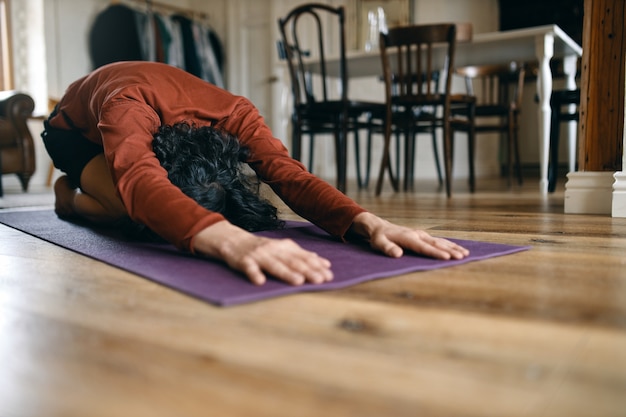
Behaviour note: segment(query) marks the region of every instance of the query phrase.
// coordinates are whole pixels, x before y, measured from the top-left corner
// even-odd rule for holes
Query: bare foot
[[[74,209],[74,198],[78,190],[71,187],[68,177],[64,175],[58,178],[54,184],[55,202],[55,213],[60,217],[72,217],[78,215]]]

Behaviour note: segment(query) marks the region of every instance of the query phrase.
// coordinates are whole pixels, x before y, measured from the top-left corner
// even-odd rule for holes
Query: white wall
[[[47,50],[46,65],[49,97],[53,99],[60,98],[69,84],[75,80],[87,74],[91,68],[88,46],[88,37],[89,29],[96,15],[109,3],[105,0],[91,0],[87,1],[73,0],[46,0],[45,5],[46,52]]]

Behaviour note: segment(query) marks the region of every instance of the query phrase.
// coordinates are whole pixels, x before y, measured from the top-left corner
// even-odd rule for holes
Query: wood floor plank
[[[442,236],[532,246],[529,251],[448,268],[381,279],[334,291],[293,295],[222,309],[4,226],[0,230],[0,417],[164,416],[372,416],[624,416],[626,384],[626,220],[606,216],[562,214],[563,190],[547,197],[537,194],[535,184],[510,190],[496,182],[483,182],[474,196],[459,190],[450,201],[430,185],[416,184],[420,191],[376,196],[370,191],[353,191],[350,195],[369,209],[392,220]],[[286,218],[299,218],[281,206]]]

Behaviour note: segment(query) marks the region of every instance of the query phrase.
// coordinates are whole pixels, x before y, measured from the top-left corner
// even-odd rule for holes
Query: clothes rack
[[[183,15],[193,19],[208,21],[210,16],[208,13],[200,12],[177,6],[152,0],[112,0],[110,4],[127,4],[137,6],[145,6],[148,11],[159,12]]]

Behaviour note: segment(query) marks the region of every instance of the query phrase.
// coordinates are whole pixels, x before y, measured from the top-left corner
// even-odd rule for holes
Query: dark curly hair
[[[221,213],[232,223],[248,231],[272,230],[284,227],[284,222],[278,219],[276,208],[259,196],[259,183],[242,172],[242,168],[249,155],[249,149],[242,147],[236,137],[224,131],[207,126],[197,126],[182,122],[171,125],[162,125],[154,136],[152,144],[153,149],[163,168],[167,170],[170,181],[202,206],[212,211]]]

